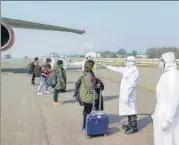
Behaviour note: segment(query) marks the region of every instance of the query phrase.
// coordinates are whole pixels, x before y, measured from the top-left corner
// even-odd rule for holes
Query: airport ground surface
[[[160,70],[156,68],[140,68],[141,78],[137,90],[138,119],[139,127],[140,131],[138,133],[131,135],[125,135],[121,129],[121,124],[124,120],[123,118],[118,116],[118,102],[119,86],[120,74],[103,69],[97,70],[97,75],[101,78],[105,85],[105,89],[103,93],[104,98],[105,112],[109,114],[110,124],[109,135],[106,137],[95,137],[91,139],[86,139],[84,134],[81,130],[82,120],[82,114],[83,108],[79,106],[77,102],[72,98],[75,84],[76,81],[81,74],[81,70],[73,69],[67,70],[68,83],[67,86],[67,92],[59,95],[59,101],[63,103],[57,106],[53,106],[52,94],[39,96],[36,95],[37,85],[31,87],[30,80],[31,78],[22,67],[18,68],[10,69],[10,64],[9,66],[1,69],[1,144],[4,145],[98,145],[153,145],[153,131],[152,120],[150,116],[154,109],[155,103],[155,94],[152,90],[145,86],[151,86],[155,88],[157,82],[160,74]],[[38,83],[38,78],[36,82]]]

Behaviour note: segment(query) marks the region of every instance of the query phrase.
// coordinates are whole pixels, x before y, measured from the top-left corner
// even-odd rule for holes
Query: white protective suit
[[[126,67],[122,67],[106,66],[106,68],[113,71],[122,73],[121,85],[120,86],[119,103],[119,115],[135,115],[137,114],[136,99],[136,85],[139,79],[139,71],[135,64],[136,62],[136,58],[132,56],[128,56],[126,60]]]
[[[154,113],[152,116],[153,120],[154,134],[154,145],[179,145],[179,73],[177,70],[176,66],[174,53],[168,52],[169,53],[165,53],[161,56],[164,62],[159,63],[164,65],[165,62],[165,64],[164,71],[159,80],[156,89],[156,97],[157,101]]]

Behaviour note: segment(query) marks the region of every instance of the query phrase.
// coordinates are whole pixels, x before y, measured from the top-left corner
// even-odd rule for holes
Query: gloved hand
[[[154,112],[152,115],[151,113],[151,118],[154,119],[154,114],[155,116]]]
[[[171,123],[167,121],[164,121],[161,127],[162,131],[166,131],[167,130],[171,127]]]
[[[100,65],[104,67],[107,67],[105,64],[100,62],[101,63],[97,63]]]

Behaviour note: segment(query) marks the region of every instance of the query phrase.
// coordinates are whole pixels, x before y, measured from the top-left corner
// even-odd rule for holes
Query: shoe
[[[53,105],[57,105],[61,103],[59,102],[54,102]]]
[[[122,125],[122,129],[124,130],[128,130],[129,128],[129,126],[127,125]]]
[[[44,94],[40,92],[38,93],[36,94],[38,95],[42,95]]]
[[[138,128],[136,127],[134,128],[130,128],[124,132],[126,133],[124,134],[132,134],[138,132]]]
[[[49,91],[45,91],[44,94],[50,94],[50,92]]]

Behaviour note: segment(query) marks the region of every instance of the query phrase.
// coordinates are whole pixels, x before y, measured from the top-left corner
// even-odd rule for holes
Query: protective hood
[[[164,68],[164,71],[168,71],[174,69],[178,68],[177,67],[177,65],[175,59],[175,54],[172,52],[167,52],[163,54],[162,53],[161,61],[160,59],[160,64],[163,63],[164,63],[164,67],[163,65]]]
[[[133,56],[128,56],[126,59],[125,65],[128,67],[130,67],[136,65],[136,58]]]

